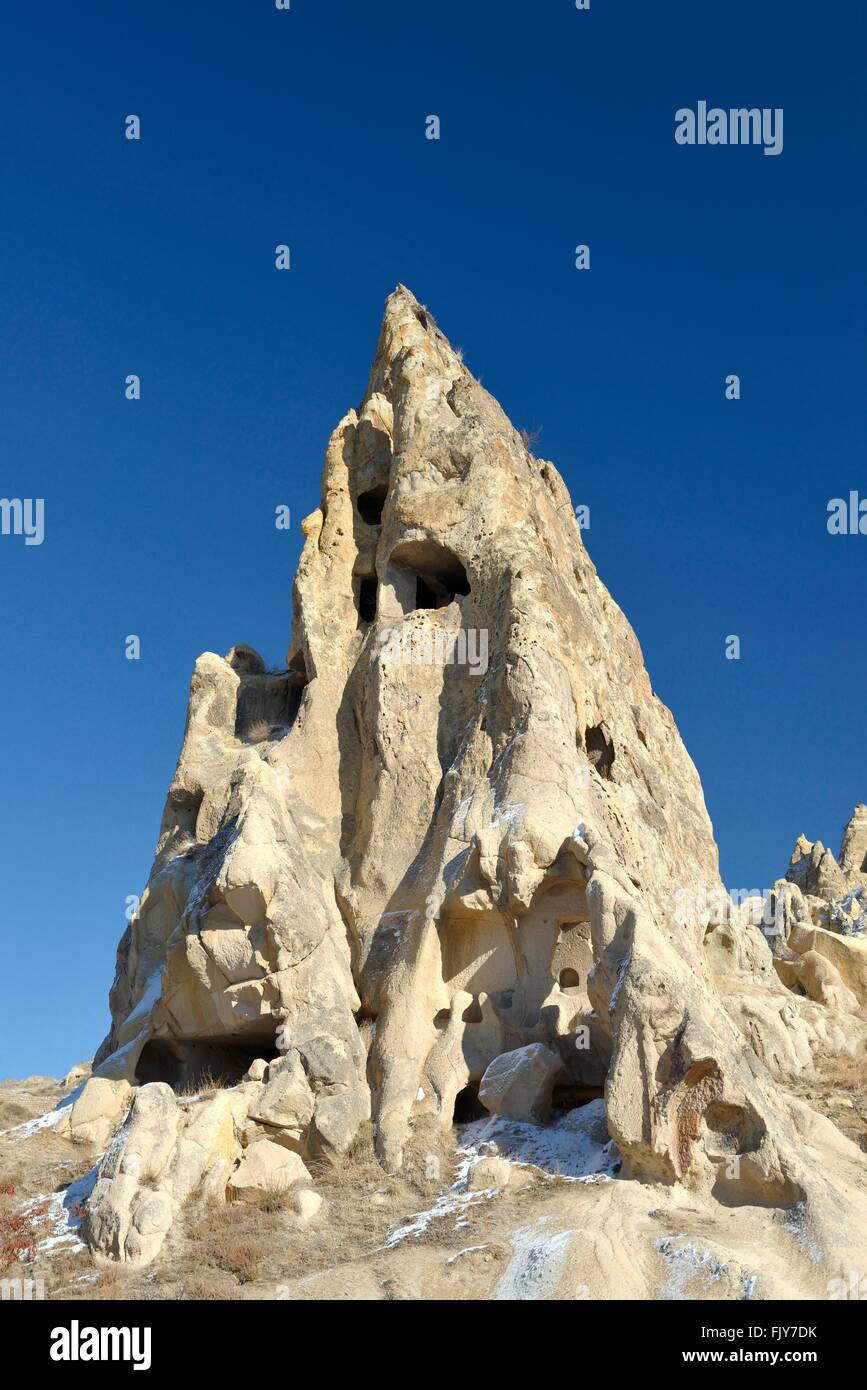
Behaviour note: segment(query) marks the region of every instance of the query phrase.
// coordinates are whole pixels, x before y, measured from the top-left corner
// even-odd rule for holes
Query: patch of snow
[[[124,1022],[124,1032],[129,1033],[132,1022],[143,1021],[158,1001],[161,993],[164,970],[162,965],[153,971],[148,979],[142,996]]]
[[[390,1249],[406,1239],[417,1237],[423,1234],[435,1219],[461,1213],[471,1206],[475,1206],[497,1194],[497,1188],[471,1192],[464,1190],[457,1190],[457,1184],[440,1195],[432,1208],[427,1211],[415,1214],[411,1221],[394,1231],[387,1237],[382,1249]],[[455,1222],[455,1228],[468,1224],[466,1220]]]
[[[521,1167],[535,1167],[549,1176],[577,1182],[592,1182],[612,1179],[619,1163],[619,1154],[613,1142],[608,1139],[604,1101],[600,1098],[572,1110],[545,1126],[494,1116],[463,1126],[459,1150],[464,1178],[481,1159],[495,1155]]]
[[[623,957],[620,962],[618,969],[617,979],[609,1001],[608,1010],[609,1016],[614,1013],[626,974],[628,966],[631,962],[631,954]]]
[[[483,1251],[490,1248],[488,1244],[484,1244],[464,1248],[444,1261],[445,1266],[451,1266],[464,1255]]]
[[[867,889],[860,887],[850,890],[838,903],[831,903],[829,912],[831,929],[842,935],[859,937],[867,932]],[[864,909],[857,916],[855,912],[856,906]]]
[[[711,1284],[715,1284],[725,1277],[732,1280],[736,1287],[740,1286],[742,1300],[749,1300],[753,1297],[758,1281],[758,1275],[746,1274],[736,1266],[721,1260],[710,1250],[702,1250],[682,1232],[677,1236],[664,1236],[653,1241],[653,1247],[666,1262],[668,1274],[667,1282],[661,1286],[659,1296],[662,1301],[690,1301],[693,1297],[685,1291],[687,1285],[698,1275],[703,1274]]]
[[[64,1189],[51,1195],[39,1194],[24,1205],[25,1212],[48,1202],[48,1208],[45,1218],[49,1231],[38,1243],[38,1250],[48,1253],[62,1246],[76,1254],[85,1248],[78,1235],[81,1223],[81,1209],[92,1193],[96,1184],[101,1158],[88,1172],[72,1182]]]
[[[492,1301],[539,1301],[553,1299],[561,1278],[568,1244],[575,1232],[571,1229],[550,1234],[544,1233],[538,1223],[535,1227],[515,1232],[512,1238],[514,1253],[505,1272],[491,1294]]]
[[[30,1120],[4,1131],[0,1131],[0,1138],[16,1134],[22,1140],[30,1137],[43,1129],[55,1127],[64,1119],[81,1088],[79,1088],[68,1096],[63,1098],[54,1109],[45,1114]]]
[[[459,1229],[469,1224],[465,1214],[467,1210],[500,1194],[501,1188],[469,1189],[469,1177],[476,1164],[486,1157],[499,1156],[520,1167],[534,1167],[551,1178],[588,1183],[611,1180],[619,1162],[619,1155],[613,1142],[607,1139],[604,1102],[597,1100],[569,1112],[546,1127],[495,1116],[462,1126],[455,1181],[443,1192],[429,1210],[415,1214],[409,1222],[391,1233],[382,1248],[390,1249],[405,1239],[419,1237],[438,1218],[456,1216],[454,1228]]]
[[[792,1235],[803,1252],[814,1263],[821,1262],[825,1257],[816,1245],[806,1225],[806,1203],[802,1200],[787,1211],[780,1211],[776,1217],[783,1230]]]
[[[515,830],[520,826],[525,808],[525,802],[515,804],[508,804],[502,807],[495,807],[490,826],[491,831],[504,827],[509,830]]]

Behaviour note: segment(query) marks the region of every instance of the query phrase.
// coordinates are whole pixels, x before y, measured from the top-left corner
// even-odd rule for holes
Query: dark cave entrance
[[[457,597],[470,594],[470,586],[466,568],[457,555],[446,547],[432,541],[412,541],[397,545],[389,560],[401,569],[410,582],[398,586],[404,595],[403,604],[405,613],[420,609],[437,609],[448,606]]]
[[[565,1083],[554,1087],[552,1098],[552,1113],[557,1112],[564,1114],[574,1109],[582,1107],[597,1099],[604,1099],[604,1087],[600,1085],[593,1085]]]
[[[224,1088],[237,1085],[253,1062],[259,1058],[269,1062],[279,1055],[274,1031],[244,1037],[235,1036],[215,1037],[193,1041],[163,1038],[150,1040],[141,1051],[135,1074],[137,1083],[166,1082],[176,1091],[196,1091],[213,1087]]]
[[[291,727],[299,711],[305,688],[310,682],[303,651],[298,651],[293,658],[288,667],[288,722]]]
[[[415,608],[437,609],[438,605],[438,596],[434,590],[429,585],[423,577],[419,575],[416,579]]]
[[[601,777],[610,780],[615,754],[614,744],[606,725],[603,722],[595,726],[587,727],[585,734],[585,746],[588,759]]]
[[[453,1116],[453,1124],[458,1125],[469,1123],[476,1120],[488,1118],[489,1114],[479,1099],[478,1092],[478,1083],[471,1082],[456,1095]]]
[[[365,577],[360,579],[358,587],[358,611],[361,622],[366,624],[375,620],[377,608],[378,588],[378,580],[374,577]]]
[[[356,504],[358,512],[364,522],[371,527],[377,527],[381,525],[383,511],[388,492],[387,484],[382,484],[359,494]]]

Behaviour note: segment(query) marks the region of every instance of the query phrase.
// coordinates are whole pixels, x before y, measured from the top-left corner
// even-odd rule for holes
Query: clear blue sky
[[[15,4],[5,12],[0,70],[0,186],[3,192],[1,426],[3,496],[45,498],[45,544],[1,536],[3,773],[0,1075],[63,1071],[100,1042],[126,897],[143,889],[182,730],[190,671],[197,653],[248,640],[274,663],[286,652],[299,533],[274,529],[274,506],[287,503],[297,521],[317,504],[323,449],[332,426],[362,395],[385,295],[401,280],[424,302],[519,427],[543,429],[536,451],[557,463],[575,499],[592,507],[588,545],[601,575],[636,628],[656,690],[671,707],[703,780],[728,887],[769,887],[801,830],[837,846],[844,819],[866,793],[864,723],[866,537],[827,535],[827,499],[866,489],[864,408],[864,4],[737,0],[715,5],[598,0],[583,14],[568,0],[445,0],[295,1],[287,14],[267,0]],[[677,146],[673,113],[702,99],[720,106],[783,107],[785,151]],[[591,272],[574,270],[575,244],[591,244]],[[126,374],[141,374],[142,401],[124,400]],[[274,246],[291,245],[292,270],[274,270]],[[726,374],[742,376],[742,400],[724,400]],[[742,660],[724,660],[724,637],[741,635]],[[126,115],[141,116],[141,142],[124,139]],[[441,116],[441,141],[424,139],[425,116]],[[124,639],[139,634],[142,660],[125,660]]]

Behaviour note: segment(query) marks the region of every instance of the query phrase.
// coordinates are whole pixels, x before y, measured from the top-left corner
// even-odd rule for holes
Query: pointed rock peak
[[[375,356],[364,400],[376,392],[392,398],[408,361],[412,361],[415,375],[456,378],[464,372],[460,355],[454,351],[431,313],[406,286],[399,284],[386,299]]]
[[[844,871],[851,876],[867,878],[867,805],[857,804],[844,832],[840,853],[840,864]]]

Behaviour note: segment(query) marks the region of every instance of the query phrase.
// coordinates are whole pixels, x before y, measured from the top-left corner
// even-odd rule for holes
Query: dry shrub
[[[253,722],[245,732],[245,739],[249,742],[260,742],[265,740],[269,737],[271,730],[271,724],[266,720],[260,719]]]
[[[267,1190],[260,1193],[250,1205],[255,1206],[257,1210],[267,1214],[272,1214],[289,1210],[291,1204],[292,1190],[281,1187],[275,1185]]]
[[[216,1201],[202,1203],[190,1211],[187,1233],[192,1253],[200,1268],[209,1266],[230,1273],[241,1283],[250,1283],[262,1275],[263,1268],[274,1252],[273,1228],[269,1230],[264,1214],[258,1206],[242,1202],[222,1203]]]
[[[24,1209],[14,1199],[14,1188],[11,1193],[7,1191],[0,1206],[0,1268],[5,1269],[17,1263],[31,1261],[35,1258],[38,1243],[45,1230],[49,1206],[48,1202],[41,1202]]]
[[[9,1100],[0,1098],[0,1130],[11,1129],[33,1117],[29,1107],[25,1106],[14,1100]]]
[[[822,1079],[825,1083],[844,1090],[863,1092],[867,1086],[867,1055],[854,1057],[841,1055],[827,1059],[821,1066]]]
[[[181,1290],[181,1297],[186,1301],[207,1301],[224,1300],[231,1296],[231,1288],[227,1288],[226,1281],[220,1278],[219,1274],[206,1269],[189,1275],[182,1279]]]
[[[97,1277],[94,1282],[81,1285],[81,1289],[86,1290],[85,1298],[108,1301],[121,1300],[130,1297],[131,1273],[125,1265],[119,1262],[108,1264],[100,1264],[97,1268]]]
[[[187,1081],[175,1088],[175,1095],[181,1100],[197,1098],[208,1099],[220,1089],[224,1089],[224,1085],[220,1078],[215,1076],[209,1067],[192,1080]]]

